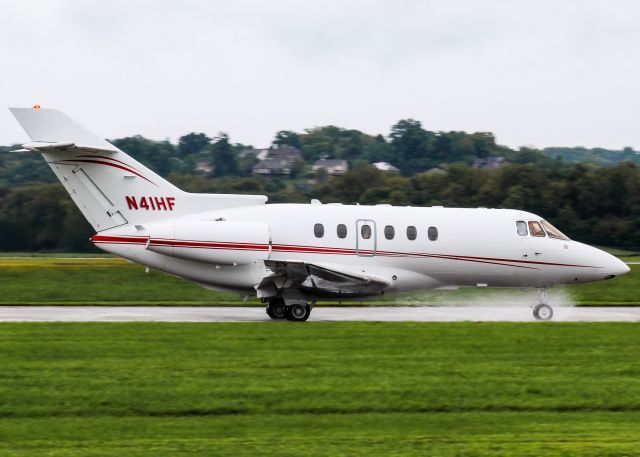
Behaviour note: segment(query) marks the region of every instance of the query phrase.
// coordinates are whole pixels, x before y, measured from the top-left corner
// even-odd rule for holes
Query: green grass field
[[[120,305],[258,305],[257,299],[243,301],[243,297],[232,293],[212,292],[181,279],[152,270],[148,275],[143,267],[113,257],[79,258],[25,257],[0,257],[0,304],[97,304]],[[620,278],[593,284],[556,288],[551,291],[551,301],[583,305],[640,305],[640,265],[631,265],[632,272]],[[536,299],[535,293],[524,294],[520,291],[506,290],[461,289],[457,291],[432,291],[385,297],[370,303],[392,304],[443,304],[492,303],[519,304],[534,303]],[[640,257],[624,257],[627,262],[640,262]]]
[[[520,455],[640,455],[640,326],[633,324],[528,323],[308,323],[304,325],[277,323],[159,324],[155,323],[107,324],[0,324],[0,456],[94,456],[267,455]]]

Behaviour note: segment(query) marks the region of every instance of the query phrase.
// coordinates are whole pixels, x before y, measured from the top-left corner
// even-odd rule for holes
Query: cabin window
[[[432,226],[430,227],[429,227],[427,232],[429,240],[432,241],[436,241],[438,238],[438,231],[437,227]]]
[[[542,220],[543,221],[539,221],[546,231],[549,237],[564,240],[569,240],[569,238],[551,224],[549,222]]]
[[[528,235],[527,224],[523,221],[517,221],[516,224],[517,230],[517,234],[520,236],[526,236]]]
[[[541,225],[538,221],[529,221],[528,224],[529,231],[532,236],[537,237],[545,237],[546,235],[544,230]]]
[[[386,239],[390,240],[394,238],[395,234],[395,230],[393,226],[389,225],[386,225],[384,229],[384,235]]]
[[[408,226],[406,231],[407,237],[410,240],[415,240],[417,237],[417,230],[415,226]]]
[[[367,224],[365,224],[361,226],[361,235],[363,239],[370,239],[372,233],[371,226]]]
[[[346,238],[347,234],[347,228],[345,224],[338,224],[337,227],[337,234],[338,238],[342,238],[340,239]]]
[[[323,224],[319,223],[316,223],[314,226],[314,235],[318,238],[319,238],[323,237],[324,233],[324,228]]]

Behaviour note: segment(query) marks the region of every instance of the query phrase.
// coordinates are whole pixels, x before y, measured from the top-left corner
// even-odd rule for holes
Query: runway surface
[[[44,322],[51,321],[74,322],[130,322],[137,321],[160,322],[253,322],[270,321],[262,307],[139,307],[75,306],[0,306],[0,322]],[[405,321],[428,322],[479,321],[490,322],[525,322],[534,321],[531,308],[525,307],[451,306],[429,307],[317,307],[313,309],[309,321],[323,322],[334,321]],[[586,322],[640,322],[640,307],[555,307],[553,321]]]

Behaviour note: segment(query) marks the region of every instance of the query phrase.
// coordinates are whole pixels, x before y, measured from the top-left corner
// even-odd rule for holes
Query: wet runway
[[[97,306],[0,306],[0,322],[45,322],[50,321],[73,322],[130,322],[137,321],[160,322],[253,322],[270,321],[262,307],[119,307]],[[531,308],[525,307],[455,306],[420,307],[391,306],[377,306],[375,307],[317,307],[313,309],[309,321],[323,322],[334,321],[405,321],[428,322],[479,321],[488,322],[527,322],[534,321]],[[554,307],[553,321],[591,322],[640,322],[640,307]]]

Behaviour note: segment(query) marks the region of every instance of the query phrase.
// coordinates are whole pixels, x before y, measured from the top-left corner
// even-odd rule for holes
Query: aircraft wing
[[[373,277],[360,272],[343,267],[336,268],[332,265],[325,265],[300,261],[272,260],[264,260],[265,266],[274,274],[263,279],[257,289],[274,287],[278,289],[300,289],[320,295],[343,296],[379,295],[389,286],[388,282],[380,278]]]

